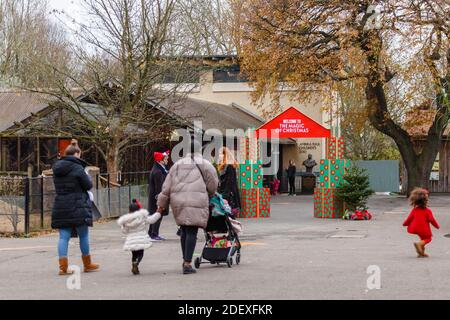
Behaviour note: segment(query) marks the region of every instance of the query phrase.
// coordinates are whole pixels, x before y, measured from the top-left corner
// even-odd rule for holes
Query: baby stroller
[[[237,266],[240,263],[241,253],[240,254],[241,246],[238,235],[232,226],[228,212],[224,212],[224,214],[219,214],[214,210],[210,210],[208,222],[205,232],[205,237],[206,241],[201,256],[196,258],[193,265],[198,269],[200,265],[206,263],[215,264],[226,263],[230,269],[233,264],[233,256]],[[223,201],[223,200],[220,194],[215,194],[219,201]],[[220,234],[224,235],[221,237],[215,237]],[[203,260],[207,260],[209,262],[203,262]]]

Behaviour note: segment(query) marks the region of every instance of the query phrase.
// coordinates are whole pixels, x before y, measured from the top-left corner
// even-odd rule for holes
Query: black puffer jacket
[[[52,228],[57,229],[64,228],[68,228],[85,225],[92,226],[92,210],[91,203],[87,191],[93,187],[91,179],[84,170],[87,164],[82,160],[72,156],[67,156],[56,162],[53,166],[54,181],[56,192],[56,196],[52,212]]]

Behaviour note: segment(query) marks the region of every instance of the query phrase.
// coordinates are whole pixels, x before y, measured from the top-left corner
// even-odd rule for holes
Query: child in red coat
[[[432,241],[432,234],[430,224],[432,224],[437,229],[441,228],[434,217],[431,210],[427,207],[428,203],[428,190],[417,188],[413,190],[409,199],[411,204],[414,208],[402,225],[407,226],[407,230],[409,233],[418,235],[422,239],[418,242],[414,243],[419,258],[428,257],[425,253],[425,245]]]

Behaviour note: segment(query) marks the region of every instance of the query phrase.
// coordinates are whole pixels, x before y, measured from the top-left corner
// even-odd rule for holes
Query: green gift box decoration
[[[255,164],[250,163],[250,161],[246,161],[245,164],[239,164],[239,178],[240,188],[242,189],[263,188],[263,184],[262,165],[260,160]]]
[[[343,177],[346,171],[350,166],[351,163],[350,160],[344,159],[320,159],[320,171],[319,186],[322,188],[337,188],[343,180]]]

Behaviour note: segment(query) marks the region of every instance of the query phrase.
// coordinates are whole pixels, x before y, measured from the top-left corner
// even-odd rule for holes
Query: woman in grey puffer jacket
[[[196,243],[198,228],[206,228],[209,216],[209,199],[217,192],[218,182],[217,171],[210,162],[202,157],[201,150],[201,145],[197,141],[193,140],[191,147],[191,153],[174,164],[170,170],[167,176],[157,200],[158,212],[162,212],[170,206],[177,224],[181,230],[181,243],[183,255],[183,274],[189,274],[197,272],[192,267],[191,263]]]

